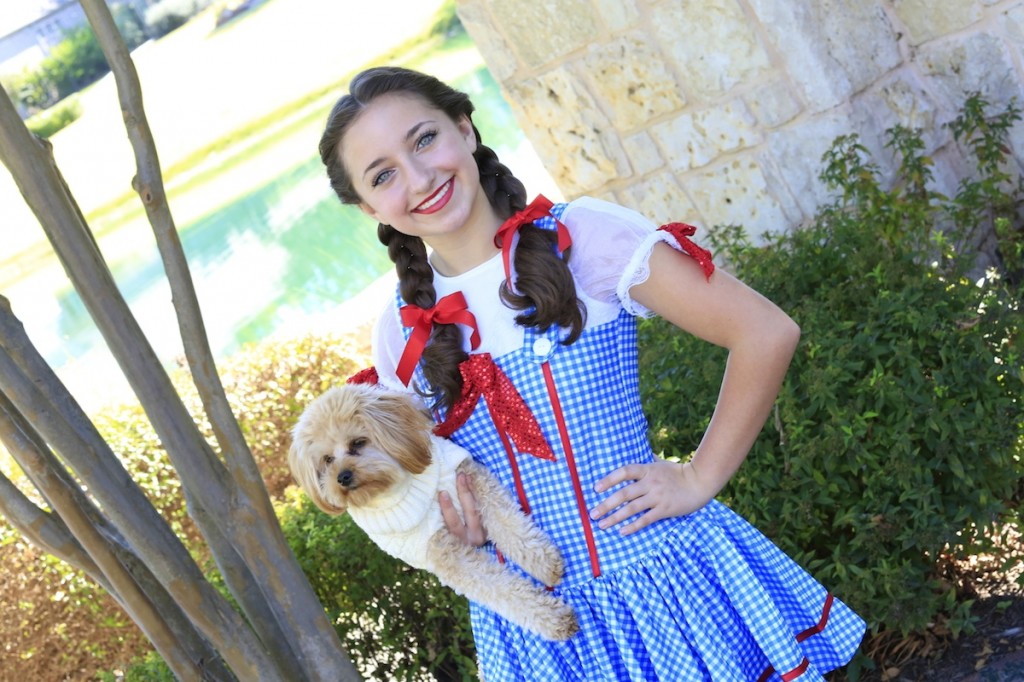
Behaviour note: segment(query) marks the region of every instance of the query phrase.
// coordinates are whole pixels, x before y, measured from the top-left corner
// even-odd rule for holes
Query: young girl
[[[472,603],[471,617],[482,677],[488,681],[615,680],[811,680],[848,662],[859,644],[865,623],[745,521],[713,499],[736,471],[766,420],[798,340],[798,326],[775,305],[713,265],[709,254],[689,240],[694,228],[676,223],[658,228],[632,210],[588,197],[555,206],[541,197],[527,205],[525,188],[481,141],[468,97],[430,76],[399,68],[373,68],[358,75],[331,112],[319,149],[335,193],[379,222],[378,234],[398,269],[399,287],[374,328],[374,362],[379,381],[420,393],[436,416],[439,432],[464,446],[499,477],[562,550],[567,568],[556,592],[576,609],[581,631],[567,642],[549,642]],[[717,405],[705,435],[688,463],[660,460],[652,451],[639,401],[635,317],[654,314],[730,352]],[[486,535],[463,484],[464,520],[442,499],[449,525],[470,543],[483,545]]]

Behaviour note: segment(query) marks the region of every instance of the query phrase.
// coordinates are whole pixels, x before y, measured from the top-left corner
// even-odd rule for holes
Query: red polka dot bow
[[[445,420],[434,429],[435,434],[447,438],[461,427],[474,411],[481,396],[485,398],[490,415],[499,433],[511,440],[520,451],[542,459],[555,461],[556,457],[547,442],[536,419],[511,381],[487,353],[472,355],[458,367],[463,378],[463,392],[459,399],[448,412]]]
[[[696,229],[693,225],[681,223],[669,223],[657,228],[672,235],[679,244],[679,248],[696,260],[703,270],[708,280],[715,270],[711,252],[695,244],[689,237],[695,235]]]

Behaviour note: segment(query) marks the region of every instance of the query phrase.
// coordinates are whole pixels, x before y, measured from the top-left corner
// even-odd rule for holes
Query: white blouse
[[[623,308],[635,315],[650,316],[650,312],[630,298],[630,287],[645,282],[649,276],[648,260],[656,243],[664,241],[677,248],[675,238],[635,211],[595,198],[583,197],[572,202],[566,207],[561,219],[568,229],[573,242],[569,266],[576,283],[577,295],[587,308],[586,328],[601,325],[614,319]],[[437,300],[456,291],[463,291],[469,310],[475,316],[481,340],[480,346],[473,352],[488,353],[497,358],[522,346],[524,332],[513,320],[519,312],[505,306],[497,294],[504,277],[503,261],[499,251],[490,259],[464,273],[449,278],[434,271],[434,283]],[[395,371],[406,344],[393,292],[375,324],[372,342],[373,362],[381,382],[394,388],[402,388]],[[464,329],[464,350],[470,352],[469,331]]]

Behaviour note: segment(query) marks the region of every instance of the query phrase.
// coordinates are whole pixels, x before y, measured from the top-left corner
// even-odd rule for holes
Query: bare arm
[[[708,283],[696,261],[664,244],[657,245],[650,258],[650,278],[630,291],[633,299],[685,331],[730,351],[719,396],[710,424],[692,459],[684,464],[662,461],[651,464],[622,466],[597,483],[596,490],[600,493],[626,481],[633,481],[606,498],[591,513],[604,529],[642,512],[647,512],[620,530],[625,534],[634,532],[659,519],[691,513],[705,505],[720,491],[740,466],[767,419],[799,339],[799,327],[774,304],[727,273],[718,269]]]

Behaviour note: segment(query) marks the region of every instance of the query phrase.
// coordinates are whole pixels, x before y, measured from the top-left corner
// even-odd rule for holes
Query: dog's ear
[[[345,513],[346,509],[342,507],[338,507],[330,503],[322,497],[317,468],[318,463],[314,453],[310,452],[305,442],[301,441],[297,428],[293,435],[293,440],[288,453],[288,462],[289,468],[295,481],[317,507],[329,515],[335,516]]]
[[[367,414],[379,446],[394,458],[406,470],[415,475],[425,470],[431,461],[431,445],[430,436],[433,423],[427,413],[418,407],[409,396],[396,391],[386,391],[382,390],[377,392],[371,404],[367,406]]]
[[[344,507],[338,507],[328,502],[318,495],[310,495],[311,501],[322,511],[331,516],[339,516],[346,513],[347,509]]]

